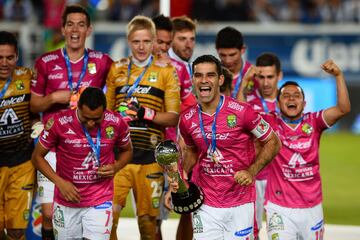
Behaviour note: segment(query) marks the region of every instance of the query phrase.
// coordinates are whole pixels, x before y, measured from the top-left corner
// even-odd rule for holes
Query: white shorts
[[[54,201],[53,216],[53,222],[55,239],[77,239],[81,240],[84,238],[92,240],[108,240],[110,237],[113,219],[112,218],[112,201],[109,201],[95,207],[81,208],[73,208],[64,206],[55,202]]]
[[[199,210],[195,211],[192,215],[193,232],[194,240],[216,240],[225,239],[230,240],[234,239],[239,240],[244,240],[253,239],[254,211],[254,203],[248,203],[237,207],[227,208],[216,208],[203,204]]]
[[[38,196],[38,200],[40,204],[47,203],[53,203],[54,195],[54,188],[55,186],[53,182],[52,182],[39,171],[37,171],[37,176],[38,188],[37,192]],[[51,151],[45,156],[45,158],[48,162],[54,171],[56,171],[56,153]]]
[[[270,202],[265,205],[267,219],[268,233],[268,238],[276,240],[280,239],[283,240],[297,239],[304,240],[322,240],[324,233],[324,225],[322,204],[319,204],[311,208],[286,208]]]
[[[255,184],[256,190],[256,202],[255,209],[257,225],[259,232],[262,226],[262,221],[264,209],[264,200],[266,186],[267,180],[256,180]]]

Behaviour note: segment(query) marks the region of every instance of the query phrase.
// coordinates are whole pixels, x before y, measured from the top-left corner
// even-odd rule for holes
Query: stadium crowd
[[[292,21],[308,23],[350,21],[360,21],[360,6],[353,0],[339,1],[306,0],[300,1],[261,0],[253,1],[189,1],[188,16],[173,17],[157,16],[159,1],[108,1],[108,13],[105,19],[129,21],[125,32],[130,54],[120,59],[111,59],[108,54],[84,47],[86,40],[92,33],[92,18],[97,18],[96,6],[85,0],[84,6],[72,3],[81,1],[44,1],[42,11],[36,13],[47,27],[58,30],[64,41],[64,46],[38,56],[33,69],[17,66],[19,45],[13,33],[0,30],[0,153],[0,239],[24,239],[34,192],[42,204],[42,239],[117,239],[116,231],[121,211],[125,207],[128,194],[132,192],[141,239],[161,240],[161,221],[167,218],[167,211],[172,211],[171,196],[167,191],[178,192],[178,180],[166,177],[166,172],[156,161],[154,153],[157,145],[165,139],[171,139],[178,143],[180,154],[179,163],[182,178],[199,186],[204,193],[204,204],[192,214],[182,214],[176,239],[257,239],[265,208],[268,239],[322,239],[324,231],[319,153],[319,143],[322,132],[333,125],[350,111],[350,102],[343,73],[334,60],[328,60],[318,67],[336,79],[337,100],[335,105],[317,112],[305,113],[306,96],[302,88],[295,82],[286,82],[278,89],[278,83],[282,78],[281,61],[275,53],[263,52],[253,64],[243,59],[246,49],[242,33],[232,26],[223,27],[217,34],[215,44],[218,57],[206,54],[195,58],[192,53],[196,47],[196,22],[192,19],[222,21]],[[28,21],[35,12],[37,1],[8,1],[3,2],[3,18],[12,21]],[[209,12],[199,10],[205,3],[209,8]]]

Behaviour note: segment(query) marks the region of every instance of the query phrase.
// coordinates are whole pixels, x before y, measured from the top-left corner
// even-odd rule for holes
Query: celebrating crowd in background
[[[262,220],[266,217],[268,239],[323,239],[324,223],[321,183],[319,169],[319,143],[322,132],[333,125],[350,111],[350,102],[343,72],[334,59],[325,61],[319,68],[336,79],[337,100],[334,106],[315,112],[303,112],[307,99],[302,87],[297,82],[287,81],[278,89],[278,83],[283,77],[280,58],[274,53],[262,52],[253,64],[244,59],[246,48],[242,33],[233,26],[224,27],[218,31],[215,42],[216,57],[203,52],[201,56],[194,56],[197,23],[192,19],[222,21],[290,21],[308,23],[343,21],[358,22],[360,15],[360,8],[355,1],[323,1],[319,0],[287,1],[274,0],[240,1],[184,1],[188,16],[168,17],[157,14],[159,1],[46,1],[41,10],[36,9],[36,1],[8,1],[2,4],[3,18],[10,21],[28,21],[33,18],[40,21],[65,43],[37,57],[33,70],[16,65],[20,51],[15,35],[6,31],[0,31],[0,150],[0,239],[24,239],[30,212],[33,193],[41,204],[42,218],[41,238],[46,240],[59,239],[117,239],[117,228],[121,212],[128,203],[127,196],[132,193],[141,239],[148,240],[162,240],[161,221],[167,218],[166,209],[171,210],[171,195],[167,191],[177,192],[179,181],[167,177],[167,172],[156,161],[154,153],[156,146],[166,138],[177,142],[180,151],[179,166],[183,180],[192,182],[202,189],[204,201],[200,208],[190,214],[182,214],[176,239],[258,239]],[[92,33],[91,18],[128,21],[126,33],[129,56],[112,60],[108,54],[84,47],[86,40]],[[208,11],[199,10],[206,4]],[[96,9],[102,7],[103,15]]]

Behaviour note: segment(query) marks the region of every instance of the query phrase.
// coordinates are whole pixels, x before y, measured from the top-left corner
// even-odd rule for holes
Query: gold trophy
[[[178,167],[179,151],[175,143],[171,140],[166,140],[157,144],[155,151],[155,157],[160,166],[162,166],[168,175],[173,181],[177,181],[179,185],[178,191],[175,193],[171,193],[172,197],[172,201],[175,213],[183,214],[192,212],[198,209],[202,204],[204,200],[204,195],[200,188],[191,182],[185,183],[181,177],[178,171]]]

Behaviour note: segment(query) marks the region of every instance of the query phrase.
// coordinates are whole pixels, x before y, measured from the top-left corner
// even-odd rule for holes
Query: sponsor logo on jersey
[[[152,82],[156,82],[158,77],[157,78],[158,74],[157,72],[150,72],[148,79],[148,81]]]
[[[52,70],[53,71],[62,70],[62,68],[58,65],[56,64]]]
[[[228,115],[227,118],[227,125],[229,128],[233,128],[235,127],[237,122],[237,118],[236,115],[232,114],[230,115]]]
[[[71,116],[64,116],[60,118],[59,117],[59,121],[61,125],[63,125],[69,123],[73,121],[73,117]]]
[[[192,109],[186,114],[184,115],[186,116],[184,116],[186,120],[188,120],[193,116],[196,111],[194,107],[193,109]]]
[[[26,95],[24,93],[23,95],[14,97],[14,96],[8,99],[5,99],[1,100],[0,107],[3,108],[1,107],[6,107],[12,105],[13,105],[24,102],[25,98]]]
[[[288,163],[288,166],[292,168],[294,168],[298,166],[302,166],[306,165],[306,161],[303,158],[300,153],[294,153],[291,157]]]
[[[55,60],[59,58],[59,56],[54,54],[49,54],[51,55],[47,55],[43,57],[42,56],[42,61],[45,63],[47,63],[51,61]]]
[[[63,79],[63,73],[58,73],[54,74],[49,74],[48,79],[50,80]]]
[[[109,113],[105,113],[105,115],[104,120],[107,121],[108,121],[112,122],[117,123],[119,122],[119,118],[114,115],[115,114]]]
[[[244,106],[243,106],[238,103],[233,101],[229,101],[228,106],[228,108],[233,109],[238,111],[242,111],[244,108]]]
[[[103,56],[104,55],[100,52],[91,51],[89,54],[89,57],[92,58],[96,58],[101,59]]]
[[[196,123],[192,122],[191,125],[190,129],[191,129],[198,126]]]
[[[88,66],[88,72],[91,74],[96,74],[97,71],[96,67],[96,63],[88,63],[88,64],[87,68]]]
[[[238,237],[244,237],[252,233],[253,229],[253,227],[248,227],[248,228],[241,230],[235,232],[234,235]]]
[[[0,138],[5,138],[17,135],[22,134],[24,133],[24,129],[23,122],[17,116],[15,111],[11,108],[9,108],[4,111],[0,118]]]
[[[152,88],[151,86],[145,87],[147,86],[139,86],[135,89],[134,93],[143,94],[148,94]]]
[[[74,131],[72,129],[68,128],[68,131],[64,134],[72,135],[76,135]]]
[[[309,140],[305,142],[290,143],[288,142],[289,141],[283,140],[283,145],[289,147],[291,149],[301,150],[310,148],[312,145],[312,139]]]
[[[113,139],[115,132],[114,134],[114,130],[113,126],[109,126],[104,130],[106,131],[106,135],[107,139]]]

